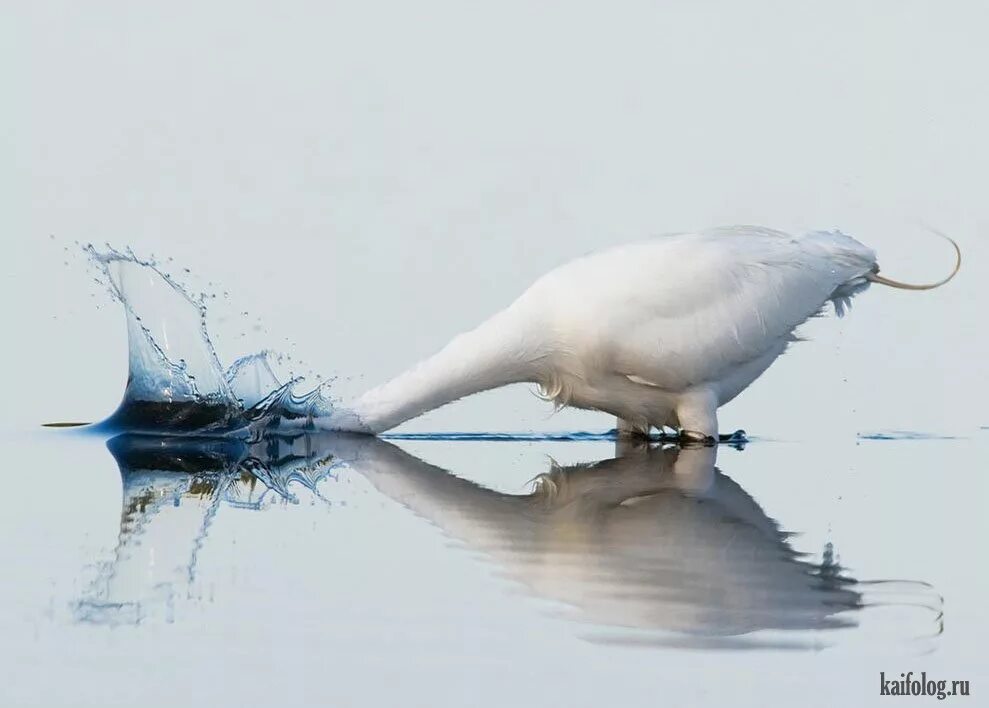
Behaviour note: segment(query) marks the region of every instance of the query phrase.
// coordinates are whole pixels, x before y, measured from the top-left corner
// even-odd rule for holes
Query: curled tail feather
[[[953,279],[958,272],[960,268],[962,260],[962,256],[960,248],[954,240],[941,232],[935,231],[935,233],[948,241],[954,247],[956,255],[956,262],[954,268],[950,274],[944,278],[936,282],[927,284],[914,284],[901,282],[879,275],[878,270],[865,276],[869,281],[880,284],[899,289],[912,290],[929,290],[941,287]]]

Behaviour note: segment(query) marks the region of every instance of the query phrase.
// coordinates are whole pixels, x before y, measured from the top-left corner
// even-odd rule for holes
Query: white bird
[[[953,240],[957,261],[951,275],[936,283],[915,286],[880,277],[874,251],[839,231],[813,232],[797,237],[763,227],[737,226],[659,237],[594,253],[566,263],[541,277],[513,303],[472,330],[456,337],[442,350],[384,384],[366,392],[346,408],[330,411],[313,422],[321,428],[379,433],[430,410],[472,394],[515,383],[532,382],[556,405],[603,411],[617,416],[621,434],[647,434],[651,427],[679,429],[684,440],[712,441],[718,438],[717,409],[734,398],[764,372],[795,338],[793,330],[832,302],[839,317],[848,308],[850,298],[874,282],[905,289],[930,289],[947,283],[960,269],[961,252]]]

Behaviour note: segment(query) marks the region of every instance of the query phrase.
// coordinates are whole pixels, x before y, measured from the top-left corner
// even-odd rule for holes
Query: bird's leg
[[[616,426],[617,436],[615,452],[617,457],[623,456],[635,451],[648,443],[649,437],[649,429],[623,418],[618,417]]]
[[[649,426],[636,423],[624,418],[617,418],[616,428],[619,438],[649,438]]]
[[[717,405],[717,398],[714,391],[706,388],[692,389],[679,397],[676,407],[676,413],[680,426],[680,435],[681,441],[708,444],[715,444],[718,440]]]

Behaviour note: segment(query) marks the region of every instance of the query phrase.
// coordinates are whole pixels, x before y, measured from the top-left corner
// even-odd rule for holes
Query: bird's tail
[[[929,290],[937,288],[947,283],[954,278],[960,268],[962,260],[962,256],[960,248],[954,240],[941,232],[935,231],[936,234],[944,238],[954,247],[956,254],[956,263],[951,273],[944,278],[936,282],[927,284],[914,284],[901,282],[879,275],[877,266],[875,271],[870,273],[865,276],[871,282],[884,285],[895,288],[909,290]]]

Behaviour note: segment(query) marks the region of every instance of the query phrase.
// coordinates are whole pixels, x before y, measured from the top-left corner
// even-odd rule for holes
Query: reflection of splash
[[[74,608],[79,621],[110,624],[137,623],[149,616],[163,612],[170,621],[175,603],[183,589],[188,596],[195,596],[198,558],[214,518],[222,506],[261,510],[270,496],[296,502],[291,486],[298,483],[314,491],[320,481],[330,474],[332,460],[313,449],[308,438],[270,435],[252,444],[234,440],[158,437],[128,434],[113,438],[107,445],[120,466],[123,486],[123,502],[118,543],[112,560],[101,567],[97,578]]]

